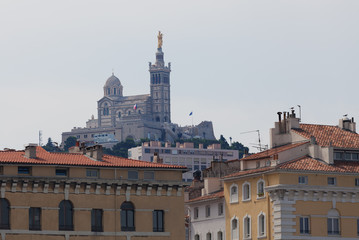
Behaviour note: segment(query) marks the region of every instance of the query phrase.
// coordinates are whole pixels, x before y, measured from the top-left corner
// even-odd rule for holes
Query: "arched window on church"
[[[114,95],[116,95],[116,88],[114,88]]]
[[[118,112],[118,118],[121,118],[121,112]]]
[[[107,90],[108,95],[110,95],[111,91],[111,89],[109,87]]]

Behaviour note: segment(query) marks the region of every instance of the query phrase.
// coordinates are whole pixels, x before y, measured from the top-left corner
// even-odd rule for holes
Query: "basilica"
[[[113,74],[107,80],[103,88],[104,96],[98,102],[98,118],[93,117],[87,121],[85,128],[74,127],[70,132],[62,132],[62,145],[68,137],[73,136],[82,142],[103,144],[105,146],[110,147],[116,143],[130,138],[136,141],[143,139],[166,141],[172,142],[179,138],[195,138],[215,139],[212,122],[210,121],[203,121],[198,125],[181,127],[171,122],[171,106],[170,101],[171,97],[170,90],[170,81],[171,63],[165,64],[164,59],[164,54],[162,50],[162,32],[158,33],[158,44],[155,64],[149,63],[150,81],[150,94],[137,95],[131,96],[124,96],[123,87],[120,80]]]

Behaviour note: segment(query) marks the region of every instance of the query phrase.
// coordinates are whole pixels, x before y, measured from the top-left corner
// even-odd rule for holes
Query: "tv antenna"
[[[266,146],[262,148],[261,140],[260,135],[260,130],[252,130],[254,131],[250,131],[239,133],[241,134],[245,134],[255,132],[257,132],[258,136],[258,143],[257,147],[255,144],[254,147],[256,148],[261,152],[262,150],[266,150],[267,148],[267,146]]]
[[[39,146],[42,146],[42,130],[39,130]]]

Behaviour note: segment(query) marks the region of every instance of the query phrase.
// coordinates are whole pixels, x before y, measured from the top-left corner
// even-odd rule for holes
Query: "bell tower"
[[[170,97],[170,79],[171,65],[169,62],[167,67],[165,65],[164,58],[164,54],[162,51],[162,37],[163,35],[160,31],[158,34],[158,46],[156,54],[156,60],[155,64],[149,63],[151,97],[152,99],[152,120],[158,122],[171,122]]]

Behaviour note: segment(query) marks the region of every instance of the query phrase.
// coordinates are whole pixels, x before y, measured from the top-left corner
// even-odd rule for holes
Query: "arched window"
[[[108,95],[110,95],[111,91],[111,89],[109,87],[107,90]]]
[[[131,115],[131,111],[128,111],[128,115]]]
[[[250,216],[246,215],[243,220],[243,238],[246,239],[251,238],[251,220]]]
[[[134,220],[134,205],[130,202],[126,202],[128,201],[121,203],[121,230],[124,231],[135,231]]]
[[[196,234],[194,238],[196,240],[200,240],[200,238],[199,234]]]
[[[116,88],[114,88],[114,95],[116,95]]]
[[[217,234],[217,240],[223,240],[223,232],[221,231],[220,230]]]
[[[118,118],[121,118],[121,112],[118,112]]]
[[[242,200],[245,201],[250,200],[251,193],[250,190],[250,183],[246,182],[242,185]]]
[[[239,231],[238,222],[237,218],[233,218],[231,221],[231,240],[239,240]]]
[[[264,181],[265,180],[261,179],[257,182],[257,197],[259,198],[264,197]]]
[[[340,235],[340,226],[339,221],[340,217],[339,212],[335,209],[330,209],[328,213],[327,225],[328,231],[328,235]]]
[[[10,214],[10,205],[8,200],[4,198],[1,198],[0,201],[0,229],[10,229],[10,218],[9,220]]]
[[[230,203],[233,203],[238,202],[238,186],[236,184],[232,184],[230,188]]]
[[[73,223],[73,207],[72,203],[68,200],[64,200],[60,202],[59,207],[59,230],[71,230],[71,232],[74,228]]]
[[[266,234],[265,216],[264,213],[261,212],[258,216],[258,236],[260,237],[264,237]]]
[[[206,236],[206,240],[212,240],[212,238],[211,233],[207,233]]]

